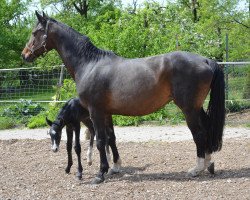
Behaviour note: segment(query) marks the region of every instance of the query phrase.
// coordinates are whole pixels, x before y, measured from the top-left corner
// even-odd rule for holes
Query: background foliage
[[[151,0],[145,1],[141,4],[137,4],[137,0],[131,0],[129,4],[124,5],[124,1],[102,0],[0,0],[0,68],[10,68],[29,67],[27,63],[24,63],[20,57],[21,52],[25,45],[36,21],[32,5],[36,4],[41,6],[50,16],[62,22],[67,24],[81,33],[88,36],[97,47],[113,51],[118,55],[129,58],[149,56],[168,52],[178,50],[194,52],[221,61],[225,61],[225,37],[227,33],[229,37],[229,61],[250,61],[250,0],[183,0],[165,1],[161,3]],[[141,117],[130,117],[114,116],[114,123],[120,125],[136,125],[146,120],[156,120],[162,123],[168,118],[170,123],[178,123],[184,119],[180,111],[174,105],[170,105],[153,114]],[[60,108],[61,104],[52,104],[48,106],[42,106],[46,109],[24,123],[32,128],[45,125],[44,117],[49,116],[52,120]],[[56,89],[54,99],[61,100],[68,99],[76,95],[75,86],[72,80],[65,80],[63,88]],[[32,65],[41,66],[45,68],[56,65],[63,64],[57,52],[51,51],[44,58],[40,58]],[[0,120],[5,121],[6,127],[10,127],[15,126],[3,115]],[[249,85],[250,81],[248,81],[247,86],[244,92],[245,97],[249,98]],[[237,103],[237,106],[232,102],[229,107],[241,109],[243,105]],[[250,71],[248,70],[248,77],[250,77]]]
[[[225,60],[225,34],[229,33],[230,50],[229,57],[231,61],[242,60],[249,60],[250,54],[250,38],[249,1],[237,0],[186,0],[166,1],[160,4],[156,1],[146,1],[142,4],[138,4],[136,0],[131,0],[130,4],[123,6],[122,1],[106,0],[94,0],[90,1],[84,0],[0,0],[0,46],[1,50],[0,59],[0,68],[20,67],[27,64],[20,59],[20,54],[36,21],[34,14],[27,14],[27,10],[31,10],[32,3],[40,4],[43,8],[49,12],[49,15],[71,26],[83,34],[88,35],[96,46],[114,51],[119,55],[130,58],[135,57],[141,57],[169,52],[177,49],[194,52],[222,61]],[[53,65],[61,64],[61,60],[58,56],[56,52],[50,52],[46,57],[39,60],[34,64],[47,67]]]

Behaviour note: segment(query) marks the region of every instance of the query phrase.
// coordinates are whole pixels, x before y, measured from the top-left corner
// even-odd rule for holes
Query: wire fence
[[[68,92],[69,94],[65,96],[61,95],[61,90],[65,85],[62,84],[67,80],[71,78],[66,69],[65,70],[63,65],[44,69],[36,67],[29,68],[7,69],[0,69],[0,117],[9,117],[14,118],[18,116],[18,112],[21,116],[31,117],[37,114],[41,111],[47,109],[49,103],[56,102],[65,102],[70,98],[75,96],[75,92]],[[250,62],[222,62],[224,63],[219,63],[224,70],[226,85],[226,102],[227,112],[235,112],[245,110],[250,108]]]

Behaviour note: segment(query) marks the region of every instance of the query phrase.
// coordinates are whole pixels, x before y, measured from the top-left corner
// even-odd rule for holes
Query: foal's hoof
[[[207,167],[207,169],[211,174],[215,174],[214,163],[214,162],[210,164],[211,165]]]
[[[96,185],[96,184],[100,184],[101,183],[105,181],[103,180],[105,180],[103,176],[101,177],[96,177],[92,180],[91,184]]]
[[[92,165],[92,161],[89,161],[87,162],[90,167]]]
[[[70,172],[70,168],[66,168],[65,171],[68,175]]]
[[[77,172],[76,176],[77,180],[81,180],[82,178],[82,173]]]

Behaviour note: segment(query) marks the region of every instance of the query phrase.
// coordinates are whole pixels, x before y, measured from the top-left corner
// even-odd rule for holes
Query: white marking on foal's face
[[[57,152],[59,149],[59,144],[57,144],[56,137],[56,131],[52,129],[51,128],[49,132],[51,137],[52,147],[51,148],[53,152]]]
[[[53,152],[55,152],[59,151],[59,146],[57,145],[55,140],[53,140],[53,143],[51,148]]]

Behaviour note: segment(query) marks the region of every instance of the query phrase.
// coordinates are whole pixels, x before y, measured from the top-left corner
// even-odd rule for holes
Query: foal
[[[51,135],[52,149],[55,153],[59,150],[59,146],[61,139],[61,135],[63,127],[66,126],[67,141],[68,164],[65,170],[68,174],[70,171],[70,169],[73,163],[72,158],[72,149],[73,131],[75,131],[75,144],[74,148],[77,155],[78,161],[78,171],[76,177],[81,180],[82,176],[82,170],[83,170],[81,162],[81,156],[80,133],[80,122],[83,122],[88,129],[90,133],[90,142],[87,153],[87,161],[90,166],[92,163],[92,155],[93,145],[95,134],[93,127],[92,121],[91,121],[89,116],[89,112],[81,106],[78,98],[74,98],[65,103],[65,104],[58,114],[57,119],[53,122],[46,118],[47,124],[51,127],[49,131],[50,137]],[[113,125],[107,132],[107,136],[108,140],[113,136],[114,138]],[[110,173],[115,173],[119,172],[120,165],[114,165],[114,166]],[[111,159],[110,156],[108,141],[106,144],[106,152],[109,163]],[[112,150],[117,150],[116,146],[114,147],[111,146]]]

